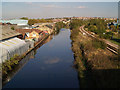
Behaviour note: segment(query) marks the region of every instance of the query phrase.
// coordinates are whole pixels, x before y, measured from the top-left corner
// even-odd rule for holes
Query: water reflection
[[[60,30],[56,30],[58,31],[54,32],[54,35],[58,35],[60,32]]]
[[[60,59],[56,57],[57,58],[47,60],[46,59],[45,64],[54,64],[59,62],[60,60]]]
[[[24,66],[30,59],[34,59],[35,58],[35,54],[37,53],[37,49],[40,48],[42,45],[48,42],[52,39],[52,35],[50,36],[44,41],[39,45],[37,47],[25,56],[25,58],[22,59],[19,63],[18,65],[15,66],[15,68],[11,72],[8,73],[8,75],[2,78],[2,81],[1,82],[2,82],[3,86],[7,83],[17,74],[17,72],[19,72],[19,70],[21,70]],[[3,81],[3,82],[2,81]]]
[[[5,85],[4,88],[79,88],[79,82],[77,77],[77,73],[75,69],[72,67],[74,59],[72,50],[71,49],[70,30],[66,29],[62,29],[57,35],[53,35],[48,41],[48,43],[46,39],[46,41],[47,43],[41,46],[42,47],[38,46],[36,52],[35,57],[34,59],[30,59],[27,63],[10,81],[10,82]],[[49,42],[49,40],[50,40],[52,41]]]
[[[27,55],[26,56],[25,58],[21,60],[19,64],[17,65],[16,66],[7,76],[3,78],[3,86],[7,83],[15,76],[18,71],[19,73],[19,70],[23,68],[26,63],[31,59],[34,58],[34,50],[32,51]]]
[[[46,39],[40,44],[35,48],[35,51],[41,47],[43,45],[49,42],[53,39],[53,35],[51,35],[46,38],[48,39]]]

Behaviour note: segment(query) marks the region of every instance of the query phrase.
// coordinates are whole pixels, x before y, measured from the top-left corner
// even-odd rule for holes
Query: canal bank
[[[53,34],[48,35],[50,34],[46,35],[39,41],[35,43],[34,42],[34,47],[29,48],[24,54],[20,55],[15,54],[12,58],[9,59],[11,60],[8,60],[2,63],[2,77],[3,81],[7,80],[5,79],[10,72],[15,68],[16,68],[16,64],[17,66],[21,60],[27,56],[25,55],[27,55],[35,49],[36,49],[36,47],[43,43],[50,35],[51,35]]]
[[[116,55],[111,52],[107,50],[104,44],[104,43],[98,41],[91,38],[86,35],[82,34],[79,30],[79,28],[75,29],[71,30],[71,31],[72,49],[74,53],[75,62],[74,62],[76,69],[77,67],[78,75],[79,79],[81,88],[111,88],[118,88],[119,86],[119,79],[120,71],[119,67],[120,63],[119,64],[118,57]]]
[[[71,30],[65,29],[61,29],[61,30],[59,33],[59,34],[53,36],[53,39],[49,42],[43,45],[39,48],[39,46],[37,50],[36,51],[36,55],[35,53],[34,58],[30,59],[24,66],[23,68],[19,70],[16,74],[4,87],[5,88],[79,88],[79,81],[77,75],[76,69],[73,68],[73,64],[74,60],[73,53],[71,49],[70,31]]]
[[[21,70],[27,62],[31,59],[36,58],[34,57],[36,53],[36,50],[46,43],[50,41],[52,39],[52,35],[50,35],[45,39],[38,45],[32,50],[28,53],[20,60],[18,64],[16,64],[14,68],[5,76],[2,78],[2,82],[3,80],[2,84],[4,88],[5,84],[9,82],[17,73],[17,71],[18,73],[20,69]]]

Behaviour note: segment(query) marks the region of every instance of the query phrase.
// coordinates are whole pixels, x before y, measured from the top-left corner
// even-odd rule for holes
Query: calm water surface
[[[39,48],[37,50],[35,56],[31,59],[27,60],[28,62],[23,66],[19,70],[14,76],[4,87],[5,88],[79,88],[79,84],[78,75],[77,71],[72,67],[74,59],[72,50],[71,49],[70,31],[70,30],[65,29],[61,29],[60,33],[57,35],[53,36],[53,39],[49,42],[45,44]]]

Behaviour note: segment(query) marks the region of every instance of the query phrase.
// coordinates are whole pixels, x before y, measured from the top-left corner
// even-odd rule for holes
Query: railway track
[[[107,44],[107,49],[113,53],[117,55],[118,55],[118,46],[117,45],[113,45],[113,44],[106,41],[107,40],[100,39],[95,36],[92,34],[91,34],[88,32],[84,30],[84,26],[82,26],[79,28],[80,32],[84,35],[87,35],[93,38],[98,40],[103,41]]]

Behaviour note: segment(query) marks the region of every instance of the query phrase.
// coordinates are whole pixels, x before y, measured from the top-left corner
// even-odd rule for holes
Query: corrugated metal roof
[[[11,28],[6,28],[5,26],[1,26],[0,24],[0,34],[2,37],[0,39],[1,40],[7,39],[13,37],[20,35],[20,33],[19,33],[14,30],[9,29]],[[2,27],[2,28],[1,29],[1,27]]]
[[[3,62],[6,60],[8,60],[16,54],[21,55],[26,52],[29,48],[29,45],[31,45],[25,42],[25,41],[15,37],[16,38],[13,38],[0,42],[0,50],[2,53],[0,55],[0,61],[4,61]]]
[[[17,38],[13,38],[11,39],[10,39],[0,43],[0,47],[1,45],[3,49],[4,48],[10,51],[15,50],[15,47],[16,49],[19,45],[19,47],[25,44],[26,44],[25,41]]]
[[[28,21],[29,20],[17,19],[14,19],[10,20],[0,20],[0,22],[4,23],[8,23],[20,25],[27,25]]]

